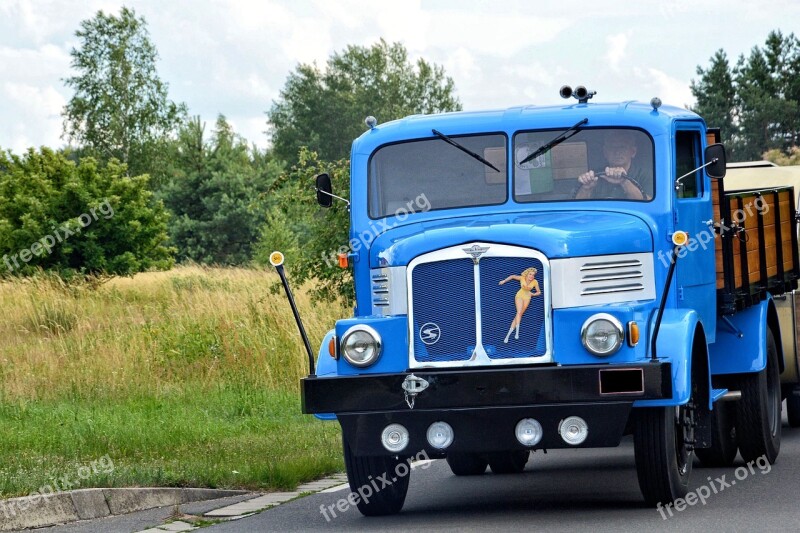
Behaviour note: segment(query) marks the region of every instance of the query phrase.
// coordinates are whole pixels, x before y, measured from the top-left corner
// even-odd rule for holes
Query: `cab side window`
[[[700,137],[699,132],[693,131],[678,131],[676,134],[676,166],[675,164],[676,174],[674,179],[677,179],[700,166]],[[702,191],[699,185],[702,176],[702,172],[700,171],[683,178],[680,182],[681,185],[677,192],[678,198],[694,198],[700,196]]]

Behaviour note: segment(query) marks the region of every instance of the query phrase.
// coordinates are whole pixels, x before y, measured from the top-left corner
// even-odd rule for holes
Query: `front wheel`
[[[641,492],[648,505],[666,504],[683,497],[688,493],[688,486],[694,454],[691,445],[693,438],[694,414],[691,398],[688,405],[677,407],[636,408],[634,435],[634,445],[636,468]]]
[[[768,328],[766,337],[767,359],[766,368],[760,372],[741,376],[740,381],[741,398],[737,406],[737,435],[740,452],[745,462],[753,461],[764,456],[770,464],[774,464],[780,450],[781,436],[781,414],[782,410],[781,389],[776,344],[772,333]]]
[[[393,456],[354,456],[345,438],[343,445],[345,463],[350,490],[358,495],[357,506],[360,512],[366,516],[381,516],[399,513],[403,506],[409,485],[410,469],[408,462],[399,457]]]

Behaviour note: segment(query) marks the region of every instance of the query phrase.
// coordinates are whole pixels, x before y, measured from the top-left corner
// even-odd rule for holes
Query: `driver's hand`
[[[590,171],[580,175],[578,178],[579,183],[584,187],[588,189],[594,188],[597,184],[598,178],[593,171]]]
[[[605,171],[605,175],[604,179],[612,184],[618,185],[622,183],[627,177],[627,173],[624,168],[620,167],[606,167]]]

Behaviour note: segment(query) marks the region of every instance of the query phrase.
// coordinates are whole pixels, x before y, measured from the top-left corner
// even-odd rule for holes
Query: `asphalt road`
[[[414,469],[405,506],[399,515],[366,519],[353,507],[326,520],[319,506],[335,506],[349,491],[315,494],[234,522],[220,524],[203,530],[212,532],[279,531],[482,531],[634,531],[638,533],[654,530],[701,531],[800,531],[800,430],[790,430],[784,423],[782,449],[776,465],[763,469],[754,464],[752,473],[746,468],[735,471],[744,464],[740,457],[732,468],[708,469],[695,465],[691,488],[699,494],[710,493],[703,504],[699,501],[681,511],[673,510],[673,515],[644,506],[639,492],[634,463],[632,442],[628,438],[616,449],[560,450],[533,454],[524,473],[508,475],[486,474],[474,477],[455,477],[444,461],[435,461],[426,469]]]
[[[245,518],[200,529],[208,532],[413,531],[503,532],[510,531],[604,531],[645,533],[651,531],[767,532],[800,530],[800,429],[789,429],[784,416],[782,447],[777,463],[767,469],[753,464],[753,473],[746,469],[740,457],[732,468],[706,469],[695,463],[691,488],[698,494],[708,493],[704,504],[698,501],[681,511],[662,512],[644,505],[638,488],[631,440],[627,437],[619,448],[609,449],[561,450],[533,454],[523,473],[508,475],[485,474],[473,477],[455,477],[443,460],[412,470],[409,490],[403,512],[391,517],[365,518],[353,506],[343,513],[336,509],[337,503],[348,495],[348,490],[313,494]],[[164,508],[43,529],[49,533],[130,533],[164,523],[172,510]],[[180,507],[184,513],[197,515],[242,499],[238,497],[228,501],[202,502]],[[320,512],[320,506],[326,507],[329,520]]]

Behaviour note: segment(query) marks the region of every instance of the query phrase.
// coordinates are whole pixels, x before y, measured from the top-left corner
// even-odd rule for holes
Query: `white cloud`
[[[447,74],[455,80],[465,80],[469,79],[474,80],[482,77],[482,68],[478,64],[474,55],[467,48],[459,47],[445,58],[441,63]]]
[[[52,86],[41,87],[19,83],[5,82],[0,87],[0,100],[9,105],[9,109],[14,110],[11,115],[13,121],[3,121],[3,125],[0,131],[0,138],[7,139],[3,147],[10,149],[16,153],[20,153],[29,147],[42,145],[56,147],[63,144],[60,138],[62,124],[60,114],[66,102],[65,98]]]
[[[617,72],[620,70],[620,63],[625,58],[629,39],[628,33],[620,33],[606,37],[606,41],[608,49],[605,57],[610,67]]]
[[[694,98],[688,85],[685,81],[670,76],[666,73],[660,70],[653,68],[648,68],[647,71],[651,81],[648,85],[653,88],[657,92],[653,96],[659,96],[664,103],[670,104],[681,107],[685,107],[694,104]]]

